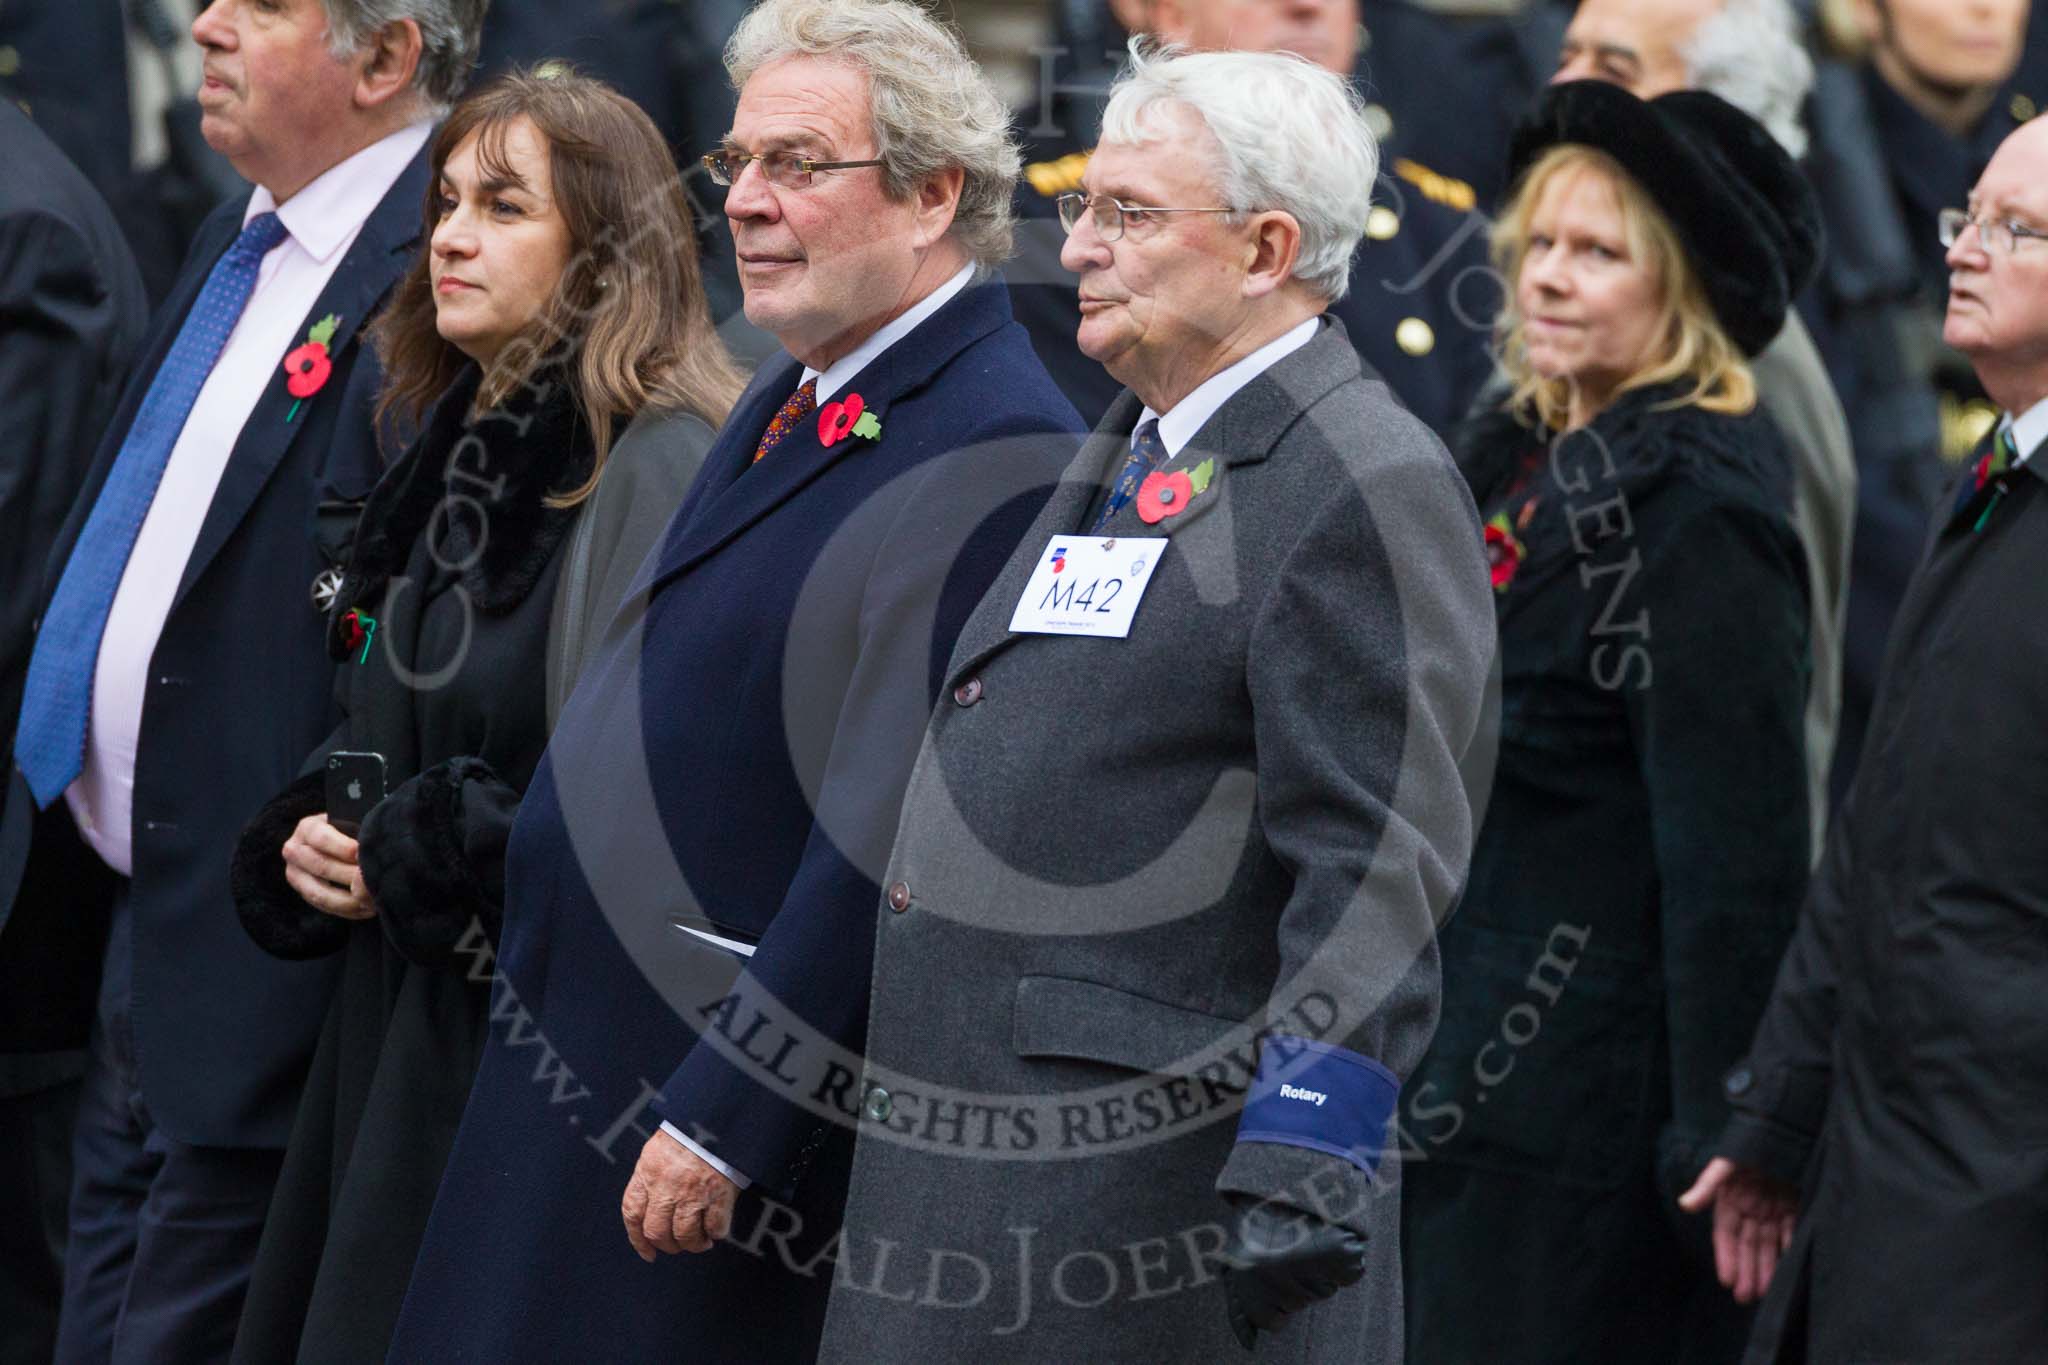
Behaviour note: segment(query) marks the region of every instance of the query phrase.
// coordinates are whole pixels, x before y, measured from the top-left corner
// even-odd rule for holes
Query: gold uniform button
[[[1365,225],[1365,233],[1371,240],[1384,241],[1392,238],[1399,232],[1400,220],[1393,210],[1384,206],[1375,206],[1370,210]]]
[[[2010,103],[2010,111],[2015,121],[2024,123],[2034,118],[2038,112],[2035,101],[2025,94],[2015,94]]]
[[[20,54],[14,46],[0,46],[0,77],[11,77],[17,74],[21,66]]]
[[[1375,103],[1366,106],[1364,114],[1368,126],[1376,139],[1384,141],[1392,137],[1394,129],[1394,123],[1391,113],[1382,105]]]
[[[1402,351],[1411,356],[1419,357],[1427,354],[1433,349],[1435,342],[1434,331],[1430,324],[1422,318],[1412,316],[1402,320],[1395,329],[1395,341]]]

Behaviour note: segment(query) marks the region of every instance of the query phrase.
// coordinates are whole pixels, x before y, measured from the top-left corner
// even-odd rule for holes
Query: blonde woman
[[[1757,401],[1746,359],[1770,343],[1818,254],[1813,204],[1794,167],[1763,128],[1712,95],[1688,91],[1645,102],[1612,85],[1582,81],[1553,88],[1512,147],[1516,188],[1496,231],[1495,254],[1510,294],[1497,337],[1510,396],[1467,426],[1458,450],[1479,507],[1497,595],[1503,694],[1499,763],[1461,907],[1443,933],[1444,1015],[1431,1052],[1408,1086],[1403,1123],[1420,1158],[1404,1168],[1409,1336],[1414,1360],[1542,1362],[1735,1360],[1744,1318],[1718,1284],[1705,1221],[1685,1219],[1673,1204],[1705,1164],[1726,1114],[1722,1074],[1744,1051],[1798,909],[1809,853],[1802,719],[1808,670],[1805,560],[1789,524],[1789,460]]]
[[[295,783],[245,829],[233,870],[237,910],[255,943],[279,957],[338,959],[339,977],[266,1224],[236,1345],[237,1361],[382,1361],[485,1038],[511,825],[576,665],[681,499],[741,385],[709,322],[678,177],[660,134],[639,107],[587,77],[513,75],[482,86],[454,109],[432,143],[425,223],[431,239],[376,326],[386,416],[420,432],[368,496],[329,626],[345,720]],[[377,754],[389,795],[355,826],[326,804],[325,767],[332,751]]]

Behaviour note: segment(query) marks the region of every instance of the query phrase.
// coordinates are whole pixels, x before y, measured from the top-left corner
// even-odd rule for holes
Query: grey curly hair
[[[872,132],[888,195],[905,199],[929,176],[957,165],[965,177],[951,232],[984,269],[996,267],[1011,254],[1013,241],[1011,195],[1022,161],[1010,129],[1008,110],[955,31],[920,6],[903,0],[765,0],[743,20],[725,47],[724,64],[736,90],[761,68],[785,57],[808,56],[849,64],[868,75]]]
[[[462,92],[477,62],[482,25],[489,0],[322,0],[328,19],[329,51],[338,59],[354,54],[375,33],[392,23],[410,18],[418,25],[422,40],[422,51],[413,86],[435,115],[445,114]]]

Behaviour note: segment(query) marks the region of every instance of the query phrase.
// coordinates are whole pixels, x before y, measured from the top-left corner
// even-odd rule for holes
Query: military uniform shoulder
[[[1478,206],[1475,189],[1466,181],[1437,172],[1409,157],[1395,157],[1390,168],[1395,176],[1413,185],[1429,200],[1460,212],[1470,212]]]
[[[1076,150],[1045,160],[1027,162],[1022,171],[1024,183],[1039,195],[1048,198],[1078,190],[1091,154],[1084,150]]]

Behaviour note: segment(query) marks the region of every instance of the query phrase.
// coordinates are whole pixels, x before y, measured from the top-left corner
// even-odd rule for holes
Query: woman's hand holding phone
[[[358,841],[334,827],[323,813],[303,817],[282,849],[287,883],[309,906],[323,913],[350,920],[367,920],[378,915],[378,907],[367,891],[358,861]]]

